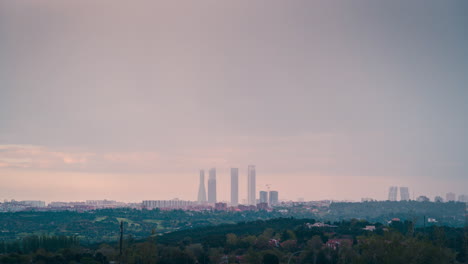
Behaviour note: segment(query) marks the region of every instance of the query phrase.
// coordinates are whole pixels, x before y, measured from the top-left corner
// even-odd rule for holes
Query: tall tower
[[[208,188],[208,203],[212,203],[212,204],[216,203],[217,199],[216,186],[216,170],[215,168],[211,168],[209,171]]]
[[[204,170],[200,170],[200,181],[199,186],[198,197],[197,202],[201,204],[206,203],[206,196],[205,185],[204,174]]]
[[[410,200],[410,196],[408,187],[400,187],[400,201],[408,201]]]
[[[389,188],[389,192],[388,199],[390,201],[397,201],[397,199],[398,187],[394,186],[392,186]]]
[[[238,168],[231,168],[231,205],[233,206],[237,206],[238,204]]]
[[[248,185],[247,196],[248,204],[251,205],[256,205],[256,174],[255,165],[249,165],[248,168]]]

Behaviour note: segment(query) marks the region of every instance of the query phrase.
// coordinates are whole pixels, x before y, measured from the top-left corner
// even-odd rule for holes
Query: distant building
[[[313,224],[307,223],[306,222],[306,226],[310,229],[315,227],[318,228],[334,228],[338,227],[335,225],[331,225],[320,222],[317,222]]]
[[[24,205],[33,207],[40,208],[45,207],[46,205],[44,201],[32,200],[25,200],[27,201],[22,201],[22,202]]]
[[[274,206],[279,204],[279,196],[278,191],[270,191],[269,194],[269,202],[270,206]]]
[[[205,202],[207,201],[206,198],[205,184],[204,175],[204,170],[200,170],[200,178],[199,187],[198,196],[197,200],[199,204],[207,203]]]
[[[341,247],[343,246],[350,247],[352,246],[353,242],[351,239],[330,239],[325,243],[326,247],[327,247],[333,250],[337,250]]]
[[[468,195],[459,195],[458,197],[458,201],[461,202],[468,203]]]
[[[223,203],[222,202],[218,203],[215,203],[215,210],[222,211],[226,211],[227,209],[227,203]]]
[[[361,198],[361,202],[371,202],[376,201],[372,198],[364,197],[366,198]]]
[[[143,208],[149,209],[153,209],[157,208],[162,209],[186,209],[196,204],[192,201],[187,201],[175,199],[171,200],[144,200],[142,203]]]
[[[440,203],[444,202],[443,198],[441,196],[437,196],[434,198],[434,202],[440,202]]]
[[[127,204],[122,202],[118,202],[114,200],[109,200],[106,199],[102,200],[86,200],[86,205],[90,206],[94,206],[96,209],[109,208],[127,207],[129,205]]]
[[[264,202],[261,202],[256,205],[256,206],[258,210],[265,210],[269,209],[268,203]]]
[[[391,186],[389,189],[388,200],[391,201],[397,201],[397,199],[398,187],[396,186]]]
[[[260,191],[259,194],[259,198],[260,198],[259,202],[262,203],[267,203],[268,205],[268,193],[265,191]]]
[[[258,208],[254,205],[238,205],[238,209],[242,211],[254,211]]]
[[[238,192],[239,194],[238,185],[238,168],[231,168],[231,205],[233,206],[237,206],[239,202],[238,201]]]
[[[456,200],[456,196],[455,193],[450,192],[446,194],[446,201],[448,202],[452,202]]]
[[[109,200],[103,199],[105,200],[86,200],[86,204],[89,205],[99,206],[114,205],[118,203],[114,200]]]
[[[216,182],[216,170],[215,168],[211,168],[209,171],[208,188],[208,203],[215,204],[217,201],[217,192],[216,187],[217,189]]]
[[[248,204],[251,205],[256,205],[256,170],[255,165],[249,165],[248,168],[248,180],[247,178],[248,186],[247,194],[248,200]]]
[[[428,197],[424,196],[419,196],[416,200],[419,202],[429,202],[430,200]]]
[[[403,201],[408,201],[410,200],[410,196],[409,189],[408,187],[400,187],[400,200]]]

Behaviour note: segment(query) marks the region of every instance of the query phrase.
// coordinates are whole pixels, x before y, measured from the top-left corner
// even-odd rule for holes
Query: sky
[[[248,164],[255,164],[257,169],[257,191],[267,189],[266,184],[279,191],[280,199],[318,199],[359,200],[364,197],[386,200],[389,186],[408,186],[412,195],[468,194],[468,2],[428,0],[362,1],[251,0],[227,1],[114,1],[9,0],[0,2],[0,199],[63,201],[94,199],[110,199],[135,202],[152,199],[197,199],[199,169],[217,168],[218,200],[229,200],[229,168],[239,167],[241,201],[246,198]]]

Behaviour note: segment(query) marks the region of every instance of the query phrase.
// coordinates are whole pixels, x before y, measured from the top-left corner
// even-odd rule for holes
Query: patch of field
[[[141,226],[139,225],[141,224],[136,223],[133,221],[127,218],[116,218],[119,223],[122,222],[124,222],[128,224],[129,225]]]
[[[145,219],[144,221],[143,219],[143,222],[148,223],[152,223],[160,225],[162,221],[162,220],[149,219]]]
[[[95,222],[99,222],[104,220],[107,219],[107,216],[101,216],[103,217],[98,217],[93,221]]]
[[[127,218],[117,218],[119,217],[116,218],[119,223],[122,222],[129,223],[127,224],[132,224],[135,223],[131,220]]]

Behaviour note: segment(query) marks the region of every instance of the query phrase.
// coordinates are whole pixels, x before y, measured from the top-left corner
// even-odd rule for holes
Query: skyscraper
[[[458,201],[461,202],[463,202],[468,203],[468,195],[459,195],[458,197]]]
[[[265,191],[260,191],[259,194],[260,203],[268,203],[268,193]]]
[[[209,171],[208,188],[208,202],[213,204],[216,203],[217,199],[216,184],[216,170],[215,168],[211,168]]]
[[[456,196],[455,193],[450,192],[446,194],[446,201],[449,202],[454,201],[456,200]]]
[[[391,201],[397,201],[397,199],[398,187],[396,186],[391,186],[389,189],[388,200]]]
[[[237,206],[238,204],[238,168],[231,168],[231,205],[233,206]]]
[[[408,201],[410,200],[410,196],[408,187],[400,187],[400,200],[403,201]]]
[[[279,204],[279,196],[278,191],[270,191],[269,194],[269,202],[270,206],[274,206]]]
[[[200,181],[199,186],[198,197],[197,202],[201,204],[206,202],[206,194],[205,187],[204,174],[204,170],[200,170]]]
[[[255,165],[249,165],[248,168],[248,181],[247,179],[248,187],[247,194],[248,204],[251,205],[256,205],[256,174]]]

